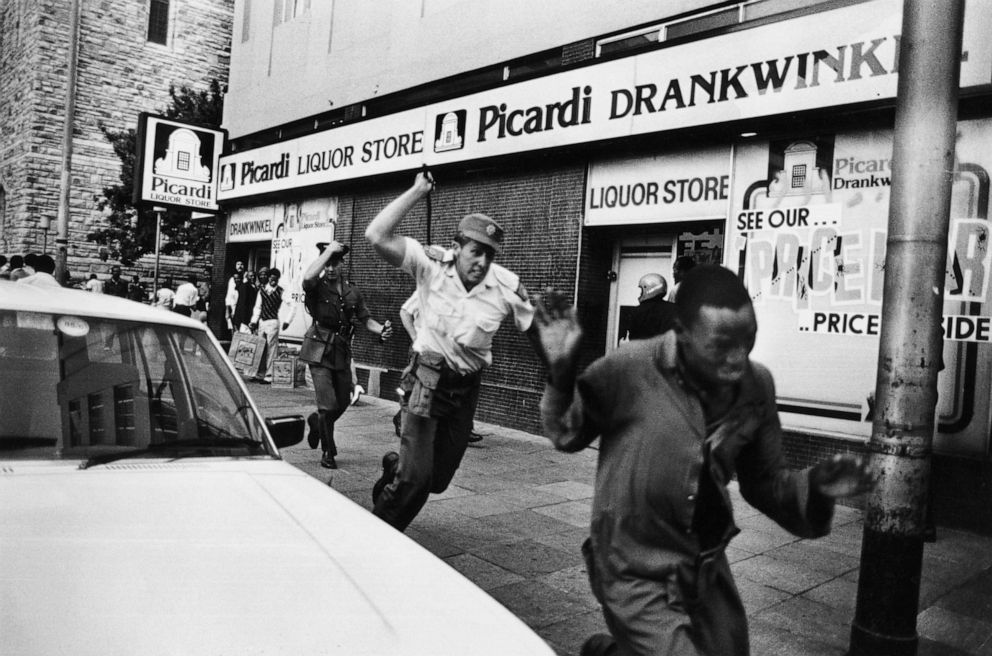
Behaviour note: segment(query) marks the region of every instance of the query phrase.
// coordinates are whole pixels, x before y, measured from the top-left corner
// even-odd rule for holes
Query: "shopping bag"
[[[294,388],[297,384],[297,371],[298,357],[285,355],[275,360],[273,364],[273,374],[272,387]]]
[[[229,356],[236,370],[245,377],[255,377],[259,372],[259,368],[262,363],[266,345],[266,341],[262,336],[248,333],[235,333],[232,338]]]

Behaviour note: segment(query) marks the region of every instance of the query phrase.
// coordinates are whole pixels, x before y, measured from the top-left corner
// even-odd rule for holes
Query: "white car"
[[[514,656],[554,652],[518,618],[435,556],[337,492],[282,460],[277,449],[303,440],[303,416],[263,420],[225,353],[201,323],[167,311],[108,296],[0,281],[0,653],[17,655],[286,654]]]

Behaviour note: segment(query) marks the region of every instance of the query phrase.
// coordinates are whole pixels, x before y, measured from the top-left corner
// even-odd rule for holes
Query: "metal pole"
[[[163,208],[157,207],[153,210],[156,216],[155,258],[154,271],[153,294],[157,294],[159,286],[158,282],[159,280],[160,243],[161,224]]]
[[[880,475],[878,487],[867,497],[857,599],[849,652],[850,656],[915,656],[919,639],[916,633],[927,497],[937,398],[937,377],[942,359],[941,322],[954,159],[964,0],[904,0],[895,124],[892,180],[885,265],[884,296],[872,436],[869,445],[872,466]]]
[[[71,0],[69,11],[69,33],[65,111],[63,131],[60,188],[55,244],[56,248],[56,277],[63,286],[68,283],[67,258],[70,205],[71,169],[73,146],[73,132],[75,108],[75,93],[78,57],[80,0]]]

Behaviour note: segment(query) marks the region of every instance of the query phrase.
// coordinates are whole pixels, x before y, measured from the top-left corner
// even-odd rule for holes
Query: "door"
[[[607,351],[613,351],[621,341],[627,341],[627,327],[630,311],[638,305],[639,288],[638,283],[641,277],[650,273],[659,273],[671,284],[671,273],[674,235],[665,236],[630,238],[619,241],[616,247],[614,258],[614,271],[618,272],[611,288],[611,312],[607,342]]]
[[[662,232],[651,235],[629,235],[618,240],[614,254],[614,270],[617,275],[611,287],[607,345],[607,351],[612,351],[621,342],[627,340],[627,327],[630,311],[637,306],[640,292],[638,284],[641,277],[650,273],[660,274],[665,280],[670,292],[675,284],[672,274],[673,264],[676,257],[690,256],[697,264],[723,264],[724,220],[707,220],[673,224],[668,232]]]

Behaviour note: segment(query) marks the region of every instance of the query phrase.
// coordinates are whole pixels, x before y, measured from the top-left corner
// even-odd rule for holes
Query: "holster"
[[[406,392],[406,402],[407,410],[413,414],[423,417],[430,417],[432,404],[445,364],[443,356],[432,352],[414,353],[410,364],[404,372],[401,384],[402,389]]]

